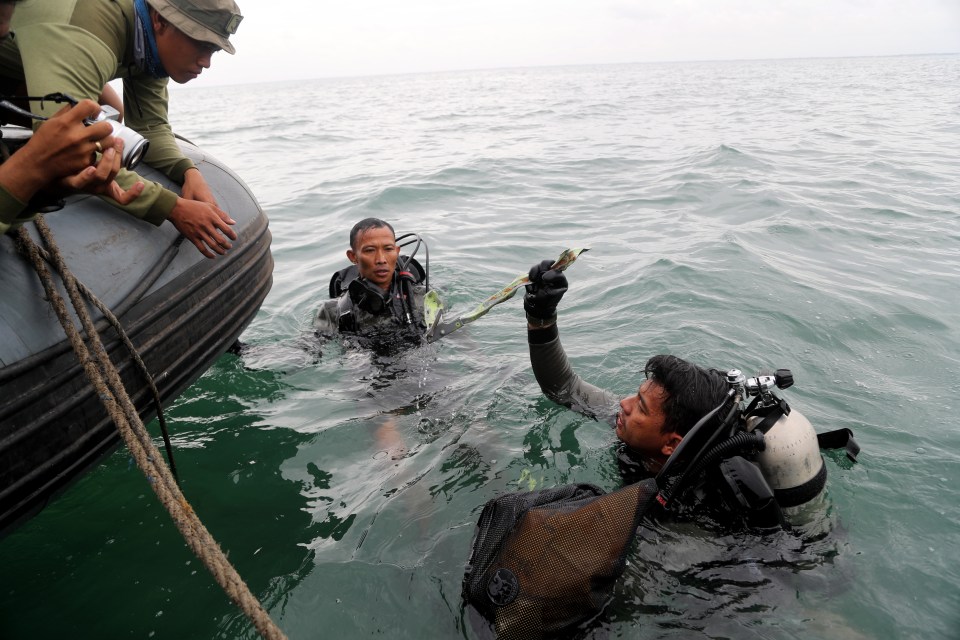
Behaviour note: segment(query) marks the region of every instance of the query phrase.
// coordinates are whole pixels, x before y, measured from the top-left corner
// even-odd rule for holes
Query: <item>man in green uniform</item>
[[[179,149],[168,121],[168,78],[178,83],[188,82],[210,66],[212,54],[220,50],[235,53],[228,39],[243,18],[232,0],[28,0],[19,4],[12,23],[14,36],[0,45],[0,77],[6,80],[7,90],[17,82],[25,83],[28,95],[39,96],[61,92],[78,99],[97,99],[107,81],[122,78],[126,124],[151,142],[144,161],[183,186],[180,195],[146,180],[144,191],[134,202],[121,208],[157,226],[167,219],[208,258],[226,252],[236,238],[231,217],[219,208],[211,190],[197,168]],[[48,101],[31,103],[32,112],[49,116],[59,107]],[[116,179],[126,189],[142,178],[124,169]]]
[[[74,107],[63,107],[21,148],[0,164],[0,234],[22,222],[21,214],[28,208],[28,202],[38,193],[52,186],[59,188],[106,195],[123,204],[130,202],[142,191],[143,185],[140,181],[124,192],[114,180],[120,168],[123,141],[112,137],[112,128],[107,122],[100,122],[87,126],[84,121],[99,113],[99,106],[92,101],[84,100]],[[12,19],[17,2],[0,0],[0,43],[8,38]],[[94,152],[103,153],[98,161],[93,165]]]

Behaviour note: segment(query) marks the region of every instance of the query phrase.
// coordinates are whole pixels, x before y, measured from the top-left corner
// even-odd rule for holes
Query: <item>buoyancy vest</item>
[[[401,256],[389,289],[385,291],[360,277],[357,265],[351,265],[334,273],[329,284],[330,297],[336,299],[335,321],[338,330],[345,333],[366,334],[383,332],[392,333],[400,329],[414,337],[422,337],[425,330],[423,315],[423,297],[426,292],[424,285],[425,271],[416,259]]]

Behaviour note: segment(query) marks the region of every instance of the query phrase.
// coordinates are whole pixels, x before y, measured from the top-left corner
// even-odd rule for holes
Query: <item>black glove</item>
[[[530,269],[529,274],[530,284],[525,285],[527,292],[524,297],[524,307],[529,321],[533,324],[543,325],[556,319],[556,308],[568,287],[567,279],[561,271],[552,269],[553,260],[544,260]]]

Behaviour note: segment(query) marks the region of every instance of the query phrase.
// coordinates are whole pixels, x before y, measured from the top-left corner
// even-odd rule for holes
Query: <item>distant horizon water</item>
[[[609,66],[716,63],[747,62],[776,62],[812,60],[893,58],[928,57],[947,57],[960,55],[960,51],[955,52],[868,54],[852,56],[824,56],[756,58],[702,59],[618,62],[593,62],[526,66],[524,65],[403,71],[359,74],[329,75],[305,78],[264,79],[241,82],[219,82],[216,77],[216,58],[210,69],[200,76],[202,83],[195,80],[185,84],[177,84],[172,82],[168,85],[172,93],[193,89],[200,90],[215,87],[240,87],[255,84],[266,84],[389,77],[402,76],[493,71],[508,71],[522,69],[541,69]]]

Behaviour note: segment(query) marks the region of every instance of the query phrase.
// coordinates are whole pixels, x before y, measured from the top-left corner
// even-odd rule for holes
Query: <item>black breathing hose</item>
[[[665,489],[661,491],[657,499],[664,508],[669,508],[670,503],[683,497],[692,480],[698,477],[709,466],[715,463],[719,459],[743,453],[756,453],[765,450],[765,440],[762,433],[754,431],[755,432],[741,432],[715,445]]]

